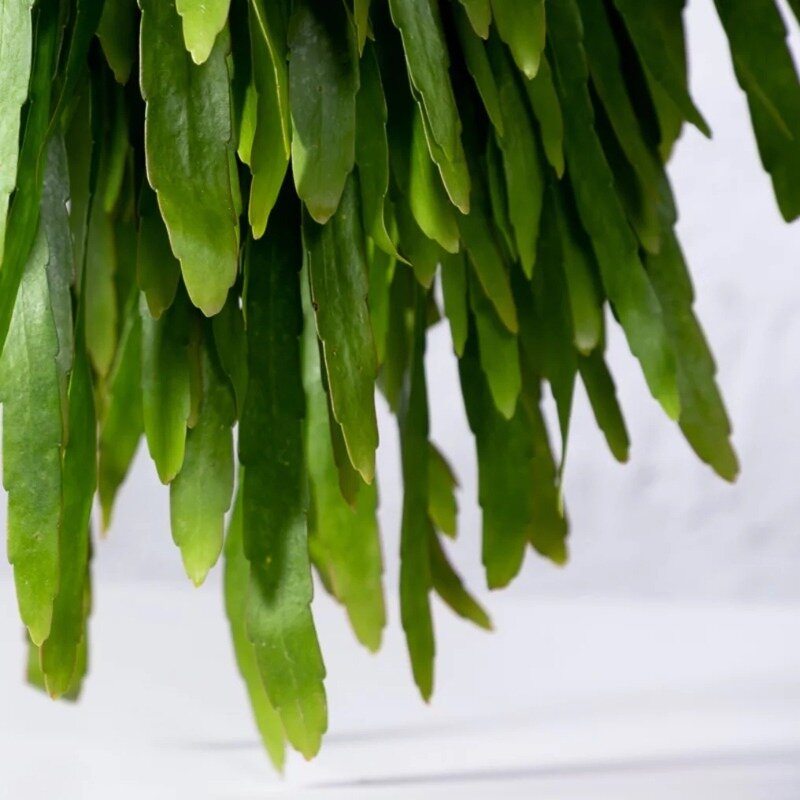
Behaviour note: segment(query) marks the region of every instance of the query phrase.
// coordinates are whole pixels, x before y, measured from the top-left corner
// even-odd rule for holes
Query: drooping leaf
[[[463,353],[468,331],[468,305],[467,282],[467,269],[464,254],[457,254],[443,259],[441,273],[442,288],[444,300],[445,311],[450,327],[454,351],[459,358]]]
[[[284,208],[275,208],[264,239],[250,243],[248,250],[246,309],[249,378],[239,432],[239,459],[245,469],[242,486],[244,551],[251,566],[247,603],[247,631],[270,702],[280,716],[288,741],[308,759],[318,751],[327,723],[327,707],[323,682],[325,671],[310,609],[313,590],[309,561],[306,515],[306,482],[302,433],[303,399],[299,337],[303,326],[298,274],[303,255],[297,233],[299,218],[291,198],[283,197]]]
[[[8,494],[8,558],[13,567],[20,614],[34,644],[40,645],[49,635],[58,581],[62,486],[61,477],[61,449],[64,435],[57,359],[58,341],[51,309],[46,269],[49,256],[45,232],[41,226],[22,276],[8,336],[0,365],[3,408],[3,483]]]
[[[356,121],[356,96],[359,87],[358,54],[354,25],[344,4],[338,0],[296,0],[289,26],[289,94],[293,129],[291,146],[294,181],[297,192],[314,220],[321,224],[331,218],[338,206],[355,159]]]
[[[651,392],[671,418],[677,418],[680,408],[676,378],[674,353],[666,331],[660,306],[639,257],[637,243],[612,188],[613,178],[594,131],[592,110],[587,87],[588,71],[580,36],[580,20],[574,0],[563,0],[551,8],[549,29],[555,55],[557,83],[561,96],[570,100],[565,105],[565,142],[568,171],[573,184],[578,212],[591,240],[597,258],[604,287],[624,329],[631,350],[640,362]]]
[[[332,593],[344,605],[357,639],[372,652],[379,648],[386,620],[382,587],[382,564],[377,517],[377,486],[361,484],[356,494],[345,495],[341,489],[340,471],[335,460],[332,436],[336,436],[338,423],[329,419],[328,403],[322,380],[319,348],[309,294],[304,291],[305,319],[303,342],[303,374],[306,402],[304,437],[310,496],[309,531],[311,551],[317,562],[322,562]]]
[[[400,597],[401,619],[406,638],[414,680],[424,700],[429,701],[433,690],[435,645],[429,595],[432,585],[429,539],[433,532],[428,512],[428,414],[424,362],[425,335],[424,296],[422,289],[416,286],[416,300],[414,306],[414,328],[411,361],[405,379],[399,413],[401,454],[404,489],[401,528],[400,553]]]
[[[160,480],[165,484],[171,482],[181,469],[184,459],[187,421],[190,413],[190,375],[188,353],[190,318],[190,311],[185,295],[180,293],[171,307],[157,321],[152,318],[143,299],[140,305],[142,337],[141,348],[141,379],[143,424],[149,451],[157,469]]]
[[[538,72],[533,79],[525,82],[526,91],[533,111],[538,123],[544,152],[548,161],[555,171],[559,178],[563,175],[564,169],[563,136],[563,119],[560,102],[554,86],[552,72],[547,58],[543,55]]]
[[[455,538],[457,530],[457,517],[458,509],[455,494],[458,482],[450,465],[440,451],[433,444],[429,444],[428,461],[428,510],[431,521],[440,531],[451,538]]]
[[[202,64],[208,59],[218,35],[225,26],[231,0],[176,0],[176,9],[181,18],[184,39],[186,47],[196,64]]]
[[[499,36],[507,44],[517,66],[528,80],[536,76],[545,44],[545,0],[491,0],[493,16]]]
[[[170,485],[170,515],[173,540],[180,549],[186,573],[196,586],[201,584],[221,553],[224,534],[224,518],[231,504],[234,476],[232,427],[235,420],[235,403],[231,386],[218,361],[210,331],[206,331],[201,347],[202,395],[197,422],[187,433],[183,466]]]
[[[459,0],[464,9],[469,20],[476,34],[484,39],[488,38],[490,25],[492,20],[492,9],[490,0]]]
[[[229,160],[232,153],[231,102],[226,54],[229,49],[228,36],[224,33],[218,36],[212,52],[202,65],[195,65],[184,48],[174,0],[139,0],[142,11],[141,34],[141,89],[148,106],[145,121],[145,144],[148,180],[158,196],[159,206],[168,231],[173,252],[180,262],[182,274],[191,300],[209,317],[219,311],[237,274],[239,242],[237,206],[238,185],[233,184]],[[203,170],[198,170],[193,159],[195,153],[203,153]]]
[[[285,736],[280,718],[270,703],[260,675],[254,648],[247,635],[246,624],[249,573],[250,565],[243,550],[243,520],[241,494],[239,490],[233,508],[224,549],[224,588],[226,613],[229,621],[236,662],[247,691],[258,731],[263,744],[274,766],[282,772],[285,759]]]
[[[351,461],[367,483],[372,481],[378,437],[374,400],[374,384],[377,368],[377,360],[367,305],[367,267],[355,176],[348,180],[338,211],[327,225],[320,226],[305,214],[303,221],[303,241],[318,335],[322,343],[326,373],[334,415],[342,428]]]
[[[118,83],[126,85],[137,55],[137,39],[138,17],[136,0],[104,0],[102,13],[98,27],[97,35],[108,63],[111,68]]]

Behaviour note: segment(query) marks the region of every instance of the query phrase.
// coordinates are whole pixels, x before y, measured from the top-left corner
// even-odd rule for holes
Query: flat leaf
[[[69,387],[69,437],[64,449],[62,486],[63,502],[59,539],[59,585],[54,605],[50,634],[41,647],[41,665],[47,690],[54,698],[68,693],[72,685],[79,657],[81,642],[85,635],[83,603],[86,587],[90,542],[90,517],[97,480],[97,445],[96,422],[91,373],[87,355],[80,335]]]
[[[488,38],[490,25],[492,20],[492,9],[490,0],[460,0],[461,5],[464,9],[469,20],[476,34],[484,39]]]
[[[8,494],[8,558],[13,567],[20,614],[34,644],[40,645],[49,635],[54,601],[58,587],[59,529],[61,522],[61,449],[64,435],[57,359],[58,341],[51,310],[46,268],[49,256],[44,229],[40,228],[21,280],[2,363],[3,435],[3,482]]]
[[[432,584],[429,539],[433,532],[428,515],[428,411],[424,365],[425,325],[423,291],[417,286],[414,316],[414,333],[411,363],[405,379],[399,414],[403,483],[404,487],[400,547],[400,599],[401,619],[406,638],[414,679],[424,700],[428,701],[432,695],[435,646],[429,595]]]
[[[255,91],[255,125],[249,162],[252,175],[248,213],[253,234],[257,239],[263,234],[287,170],[291,149],[291,140],[288,89],[289,80],[286,63],[286,22],[282,3],[250,0],[250,41],[252,57],[253,84]]]
[[[428,462],[428,510],[431,521],[440,531],[454,539],[457,532],[457,517],[458,509],[455,494],[458,483],[452,468],[443,455],[433,444],[429,443]]]
[[[225,515],[231,505],[234,477],[232,429],[235,419],[235,404],[231,386],[219,363],[208,330],[201,348],[203,392],[197,422],[186,436],[184,461],[180,471],[170,485],[170,515],[173,540],[180,549],[186,573],[196,586],[202,584],[208,572],[216,562],[222,550]]]
[[[97,33],[105,57],[118,83],[126,84],[137,56],[138,22],[137,5],[136,0],[105,0]]]
[[[517,66],[528,79],[534,78],[538,71],[541,57],[545,44],[545,0],[491,0],[493,16],[499,36],[508,46]]]
[[[232,291],[220,313],[213,318],[212,325],[217,353],[222,367],[230,381],[234,392],[238,418],[243,407],[247,381],[247,349],[244,319],[238,296]]]
[[[647,257],[647,268],[662,307],[668,331],[673,340],[677,355],[678,385],[681,403],[679,423],[684,434],[698,456],[726,480],[733,481],[739,472],[737,457],[730,443],[731,427],[715,378],[716,368],[701,328],[693,312],[694,292],[680,246],[673,232],[666,231],[664,237],[661,253]]]
[[[140,194],[136,262],[138,286],[145,295],[150,315],[157,320],[171,305],[175,298],[180,278],[180,264],[173,254],[169,242],[169,237],[158,207],[155,194],[148,185],[143,185]]]
[[[220,35],[208,59],[200,66],[194,65],[184,47],[173,0],[141,0],[141,90],[147,105],[145,124],[145,146],[148,180],[156,192],[173,251],[178,259],[190,298],[208,317],[219,311],[237,274],[239,242],[237,204],[238,187],[233,184],[229,163],[232,152],[231,101],[226,55],[229,48],[228,35]],[[198,171],[194,156],[202,152],[203,169]]]
[[[563,135],[563,118],[559,99],[554,86],[552,72],[547,58],[543,55],[540,63],[540,67],[535,77],[525,82],[525,86],[530,104],[539,125],[543,148],[546,158],[560,178],[564,171]]]
[[[250,565],[244,554],[243,543],[243,522],[241,492],[238,492],[228,528],[224,553],[224,589],[226,614],[228,618],[237,666],[246,687],[257,728],[266,751],[277,770],[282,771],[285,759],[285,736],[280,718],[272,706],[261,679],[254,648],[247,635],[246,624],[248,585]]]
[[[185,44],[193,59],[196,64],[202,64],[207,60],[213,48],[215,40],[226,24],[230,4],[230,0],[176,0],[176,9],[181,18]]]
[[[800,80],[787,41],[788,31],[773,0],[715,0],[715,5],[728,37],[738,82],[746,94],[763,165],[772,178],[775,194],[783,217],[789,222],[800,215],[800,147],[798,143],[798,121],[800,117]]]
[[[396,259],[373,244],[368,243],[369,281],[368,303],[378,363],[383,363],[385,355],[389,320],[389,307],[390,287],[394,273],[396,263]]]
[[[623,416],[617,398],[614,382],[600,349],[596,349],[587,356],[578,356],[578,367],[596,420],[605,437],[613,456],[622,463],[629,459],[630,442]]]
[[[460,357],[463,353],[468,331],[467,267],[463,253],[443,258],[441,276],[445,312],[449,322],[454,351]]]
[[[437,4],[431,0],[390,0],[389,5],[393,22],[401,34],[411,84],[421,103],[431,157],[439,166],[445,187],[454,205],[466,214],[469,209],[469,193],[470,183],[461,138],[461,124],[448,72],[449,60]]]
[[[682,41],[683,37],[682,26],[683,0],[644,4],[636,0],[613,0],[625,23],[641,60],[648,72],[680,110],[684,117],[706,135],[710,137],[710,129],[690,97]],[[675,47],[677,38],[679,46]]]
[[[140,307],[142,324],[141,377],[143,424],[149,451],[157,469],[160,480],[165,484],[171,482],[181,469],[184,459],[187,421],[190,413],[190,378],[188,354],[190,314],[185,295],[180,294],[168,311],[157,320],[152,319],[143,298]]]
[[[353,13],[357,36],[357,42],[359,55],[363,54],[363,52],[369,31],[369,9],[371,0],[353,0],[354,9]]]
[[[250,244],[248,254],[246,304],[249,382],[239,429],[239,459],[245,468],[242,486],[244,549],[251,566],[247,603],[247,634],[255,648],[258,666],[271,703],[280,716],[288,741],[308,759],[318,751],[327,723],[327,708],[323,683],[325,672],[310,608],[313,592],[308,549],[306,514],[306,481],[302,432],[303,398],[299,340],[303,324],[298,273],[302,258],[300,243],[295,237],[299,220],[285,197],[284,207],[276,207],[264,238]]]
[[[359,87],[358,52],[353,22],[342,2],[325,0],[296,0],[289,27],[289,92],[293,130],[292,135],[292,167],[296,190],[314,220],[320,224],[326,222],[336,210],[355,160],[356,116],[356,95]]]
[[[4,204],[0,208],[0,217],[5,220],[5,236],[0,273],[0,354],[3,349],[11,320],[19,285],[37,235],[39,210],[44,168],[45,145],[50,117],[50,100],[53,68],[57,46],[58,10],[55,3],[46,3],[35,11],[33,56],[28,93],[28,111],[16,166],[16,190],[6,220]],[[3,131],[0,135],[2,143],[2,171],[6,171],[6,157],[9,146],[16,148],[16,133],[12,144],[10,135],[16,128],[13,104],[20,95],[12,89],[8,102],[11,118],[6,112],[5,90],[0,118],[3,122]],[[27,71],[24,62],[26,50],[23,44],[21,67],[24,75]],[[5,133],[6,118],[11,120],[12,131]],[[23,22],[18,35],[25,36],[27,26]],[[10,3],[3,3],[3,19]],[[22,2],[26,14],[30,3]],[[28,80],[26,75],[16,80]],[[2,193],[4,203],[8,197]]]
[[[357,639],[372,652],[379,649],[386,620],[382,583],[383,568],[377,517],[377,486],[361,484],[356,495],[344,496],[340,488],[340,472],[334,457],[331,426],[326,395],[322,380],[319,347],[308,293],[304,291],[305,321],[303,340],[303,377],[306,400],[304,435],[310,494],[309,532],[311,549],[316,561],[323,564],[332,593],[344,605]],[[332,425],[338,427],[334,419]]]
[[[430,552],[431,572],[433,587],[442,600],[459,616],[486,630],[492,630],[492,623],[487,613],[464,586],[461,579],[448,560],[438,536],[433,533],[430,537]]]
[[[110,369],[117,346],[118,323],[116,289],[114,279],[117,266],[117,254],[113,221],[96,196],[91,205],[86,247],[85,279],[86,327],[86,342],[93,367],[101,377],[105,377]]]
[[[332,406],[336,419],[341,425],[351,462],[368,484],[373,478],[378,435],[374,401],[374,383],[377,370],[377,360],[367,305],[367,268],[355,176],[348,180],[338,211],[328,224],[320,226],[305,214],[303,221],[303,240],[318,334],[322,344]]]
[[[657,298],[638,255],[638,244],[627,222],[620,204],[613,191],[613,178],[594,131],[592,109],[587,87],[588,70],[580,38],[580,18],[573,0],[564,0],[551,8],[549,29],[555,55],[557,82],[565,115],[565,141],[568,170],[572,181],[579,215],[590,237],[599,264],[603,285],[624,329],[630,348],[641,364],[651,392],[671,418],[677,418],[680,409],[675,370],[675,358]]]
[[[106,381],[105,409],[97,409],[100,420],[98,475],[98,492],[102,514],[103,527],[107,529],[110,524],[115,497],[128,472],[143,432],[142,387],[142,319],[139,312],[138,302],[134,299],[126,313],[115,362]]]
[[[4,249],[7,210],[9,199],[16,186],[21,116],[21,109],[27,97],[32,61],[32,29],[31,14],[32,0],[16,0],[4,3],[0,7],[0,72],[3,76],[3,91],[0,100],[0,198],[0,255]]]

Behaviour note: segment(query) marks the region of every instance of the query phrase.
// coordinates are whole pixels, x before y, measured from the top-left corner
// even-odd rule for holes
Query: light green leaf
[[[306,414],[304,435],[310,494],[309,532],[311,549],[316,561],[323,565],[332,593],[345,607],[357,639],[372,652],[378,650],[386,620],[382,584],[383,569],[376,512],[377,508],[377,485],[360,485],[356,494],[346,498],[340,488],[340,473],[334,457],[331,426],[327,399],[321,376],[320,354],[308,292],[304,292],[305,320],[303,340],[303,376],[306,399]],[[332,425],[339,428],[334,419]]]
[[[228,34],[220,34],[208,59],[200,66],[194,65],[184,47],[173,0],[139,0],[142,11],[141,36],[141,88],[147,107],[145,122],[145,145],[148,179],[158,196],[159,206],[168,231],[173,252],[180,262],[189,297],[208,317],[219,311],[237,274],[239,242],[237,206],[238,187],[232,181],[230,158],[232,151],[231,99],[226,55],[229,49]],[[203,169],[197,169],[195,153],[203,153]]]
[[[429,442],[428,463],[428,513],[433,524],[443,533],[451,538],[455,538],[457,531],[457,518],[458,508],[455,493],[458,483],[452,468],[443,455],[433,444]]]
[[[351,176],[348,180],[338,211],[327,225],[320,226],[305,214],[303,221],[303,240],[318,334],[322,343],[331,401],[335,417],[341,426],[351,462],[367,483],[372,481],[378,437],[374,400],[374,383],[377,370],[377,360],[367,305],[367,267],[355,177]]]
[[[260,0],[250,0],[250,41],[256,113],[250,162],[252,177],[248,215],[254,237],[259,238],[265,231],[269,215],[276,200],[288,166],[291,149],[291,140],[288,92],[288,75],[286,63],[286,22],[282,3]]]
[[[17,164],[19,148],[21,109],[27,97],[32,61],[32,33],[31,10],[34,0],[10,0],[0,5],[0,73],[3,77],[3,90],[0,96],[0,181],[0,255],[4,249],[7,210],[9,199],[17,184]]]
[[[228,15],[230,0],[176,0],[176,9],[182,20],[183,35],[186,46],[196,64],[202,64],[208,59],[217,36],[225,26]]]
[[[354,25],[341,0],[296,0],[289,26],[289,93],[293,128],[292,137],[292,169],[297,193],[316,222],[325,223],[336,211],[355,158],[356,120],[356,95],[359,87],[358,54]]]
[[[58,587],[59,531],[61,520],[61,460],[64,437],[58,365],[58,340],[51,309],[46,269],[49,255],[44,229],[40,229],[22,276],[2,362],[3,440],[3,482],[8,494],[8,558],[13,567],[20,614],[34,644],[40,645],[49,635],[54,601]]]
[[[507,44],[518,67],[528,79],[534,78],[538,72],[540,61],[545,45],[545,35],[546,29],[544,0],[491,0],[494,21],[500,38]]]
[[[250,564],[245,556],[243,546],[243,520],[241,494],[239,490],[234,504],[224,549],[224,589],[226,614],[229,621],[235,656],[238,668],[246,687],[258,731],[263,744],[275,768],[282,772],[285,759],[285,736],[280,718],[270,703],[259,672],[254,647],[247,637],[246,620]]]
[[[306,486],[302,431],[303,399],[299,338],[302,330],[302,312],[299,288],[299,269],[303,256],[297,234],[299,219],[289,196],[275,208],[265,238],[250,243],[248,254],[245,315],[248,341],[248,387],[239,429],[239,460],[245,468],[242,486],[244,549],[251,566],[247,603],[247,633],[255,648],[258,666],[271,703],[280,715],[288,741],[308,759],[318,751],[327,723],[327,707],[323,682],[325,671],[310,608],[313,592],[308,549]]]
[[[202,584],[208,572],[218,559],[223,544],[225,512],[230,508],[234,479],[232,427],[235,420],[235,404],[231,386],[218,361],[211,338],[210,331],[206,331],[201,353],[203,391],[198,420],[186,436],[184,461],[180,471],[170,485],[170,515],[173,540],[180,549],[186,573],[196,586]]]
[[[143,424],[149,451],[157,469],[160,480],[165,484],[171,482],[181,469],[184,459],[187,421],[190,414],[190,377],[188,353],[190,320],[190,312],[185,295],[181,293],[171,307],[156,321],[151,316],[142,297],[140,308],[142,324],[141,377]]]

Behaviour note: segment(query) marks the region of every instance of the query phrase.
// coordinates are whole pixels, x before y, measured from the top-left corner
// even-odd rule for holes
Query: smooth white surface
[[[702,605],[546,600],[508,594],[489,598],[497,631],[490,638],[438,608],[437,692],[429,708],[414,693],[396,617],[381,654],[375,658],[357,649],[340,610],[322,595],[314,602],[329,673],[331,729],[320,757],[309,765],[292,755],[284,781],[276,779],[255,739],[243,689],[236,674],[217,589],[169,588],[150,583],[98,586],[92,627],[93,651],[90,679],[78,707],[53,702],[31,688],[19,688],[24,654],[10,583],[0,585],[0,798],[90,798],[397,797],[452,797],[463,788],[465,796],[584,798],[664,797],[769,800],[800,797],[800,606]],[[708,793],[712,786],[725,787],[725,794]]]

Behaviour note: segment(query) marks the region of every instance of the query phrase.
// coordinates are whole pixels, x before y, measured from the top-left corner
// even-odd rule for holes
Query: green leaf
[[[372,482],[378,437],[374,400],[374,383],[377,370],[377,360],[367,305],[367,268],[355,176],[348,180],[338,211],[327,225],[320,226],[305,214],[303,221],[303,240],[318,334],[323,346],[324,360],[334,415],[342,428],[351,462],[367,483]]]
[[[428,510],[429,516],[434,525],[443,533],[451,538],[455,538],[457,531],[457,516],[458,510],[455,493],[458,483],[452,468],[443,455],[433,444],[429,442],[428,463]]]
[[[396,259],[377,247],[372,242],[367,243],[369,270],[369,289],[368,302],[377,358],[379,364],[383,363],[385,357],[389,320],[389,308],[390,288],[396,264]]]
[[[410,264],[416,278],[422,286],[429,289],[432,284],[437,268],[442,260],[448,255],[437,243],[425,235],[417,223],[405,198],[398,195],[395,207],[395,214],[403,260]]]
[[[708,464],[724,479],[734,481],[739,471],[737,458],[730,442],[731,426],[715,379],[716,367],[701,328],[693,312],[694,292],[678,241],[674,233],[666,230],[660,254],[647,257],[647,268],[662,307],[667,327],[674,344],[677,355],[678,382],[681,404],[680,426],[690,444],[701,459]]]
[[[40,228],[21,279],[2,362],[3,442],[3,482],[8,494],[8,559],[13,566],[20,614],[34,644],[40,645],[49,635],[54,601],[58,587],[59,553],[59,529],[61,521],[61,449],[64,437],[59,378],[57,364],[58,340],[51,310],[46,268],[49,256],[44,229]]]
[[[538,72],[540,61],[545,45],[545,0],[491,0],[494,21],[500,38],[507,44],[517,66],[528,79],[534,78]]]
[[[225,514],[231,505],[234,477],[232,428],[235,420],[235,404],[230,384],[217,359],[208,330],[201,349],[203,391],[198,420],[186,436],[184,461],[180,471],[170,485],[170,515],[173,540],[180,549],[186,573],[196,586],[202,584],[208,572],[218,559],[223,545]]]
[[[461,579],[449,562],[441,542],[436,534],[432,532],[429,542],[431,573],[433,587],[442,600],[459,616],[486,630],[492,630],[492,623],[487,613],[465,588]]]
[[[371,651],[378,651],[386,620],[382,584],[383,569],[376,512],[378,499],[376,485],[361,485],[356,495],[346,499],[340,488],[340,473],[334,457],[331,426],[327,399],[321,376],[319,344],[314,328],[313,314],[308,293],[304,291],[305,321],[303,340],[303,376],[306,400],[306,414],[304,434],[310,493],[309,531],[310,543],[316,561],[323,564],[332,593],[345,607],[357,639]],[[339,428],[334,419],[332,425]]]
[[[247,629],[270,702],[280,715],[288,741],[308,759],[318,751],[327,723],[327,708],[323,683],[325,672],[310,608],[313,592],[308,549],[306,514],[306,481],[302,432],[303,398],[299,339],[303,325],[298,273],[302,258],[300,244],[295,238],[299,220],[287,199],[274,210],[265,238],[249,244],[245,311],[247,327],[249,380],[239,431],[239,458],[245,469],[242,487],[244,546],[251,568],[247,602]]]
[[[91,374],[81,335],[70,380],[69,395],[69,436],[64,450],[62,479],[63,503],[59,539],[59,571],[58,592],[55,598],[50,634],[41,647],[41,665],[47,690],[54,698],[68,693],[72,685],[79,657],[80,644],[85,634],[83,601],[85,596],[90,545],[90,517],[97,480],[97,445],[96,422]]]
[[[0,273],[0,353],[5,343],[20,283],[37,235],[39,209],[42,187],[45,147],[50,115],[50,101],[53,68],[57,44],[58,10],[55,3],[46,3],[35,11],[33,58],[28,91],[28,110],[18,158],[16,162],[16,188],[5,225],[5,236]],[[16,148],[17,133],[11,141],[4,130],[0,138],[2,142],[2,170],[14,162],[5,160],[9,147]],[[20,95],[12,90],[8,105],[13,133],[16,126],[14,104]],[[28,82],[24,60],[26,51],[23,44],[21,69],[24,75],[16,80]],[[3,93],[2,120],[7,118],[5,89]],[[23,21],[17,35],[24,36],[27,26]],[[0,207],[0,218],[5,218],[5,205]],[[8,3],[3,3],[3,20]],[[27,9],[31,5],[24,1],[23,6]]]
[[[243,520],[241,494],[239,490],[234,504],[224,549],[224,588],[226,615],[229,621],[235,656],[239,672],[245,684],[258,731],[263,744],[274,766],[282,772],[285,759],[285,736],[280,718],[270,703],[259,672],[254,648],[247,635],[246,624],[249,573],[250,567],[243,550]]]
[[[197,67],[184,49],[173,0],[140,0],[142,11],[141,36],[141,90],[147,105],[145,124],[145,144],[148,180],[158,196],[159,206],[168,231],[173,252],[178,259],[190,298],[208,317],[219,311],[237,274],[239,242],[237,204],[238,186],[233,184],[229,165],[232,152],[231,101],[226,55],[229,48],[228,34],[219,35],[207,62]],[[202,153],[203,169],[197,169],[195,153]]]
[[[432,695],[435,646],[429,595],[432,584],[429,539],[433,532],[428,515],[428,423],[427,392],[424,367],[425,331],[425,305],[423,290],[416,286],[413,350],[410,367],[406,374],[398,417],[400,426],[400,441],[404,490],[401,527],[400,556],[400,600],[402,625],[405,632],[415,682],[424,700],[428,701]]]
[[[234,392],[238,417],[243,407],[247,381],[247,348],[243,314],[239,304],[239,296],[233,290],[220,313],[213,318],[212,325],[216,349],[221,365],[230,380]]]
[[[445,311],[450,327],[454,350],[457,356],[463,355],[468,329],[467,278],[465,259],[464,254],[457,254],[443,258],[442,263],[441,277]]]
[[[289,80],[286,64],[286,25],[282,4],[260,0],[250,0],[250,40],[256,112],[251,154],[249,160],[252,176],[248,214],[254,237],[259,238],[265,231],[270,212],[274,205],[287,170],[291,151],[291,140],[288,89]]]
[[[501,322],[475,278],[469,281],[471,307],[475,317],[481,366],[486,377],[491,394],[497,408],[506,419],[511,419],[514,415],[521,387],[521,378],[516,335],[508,331]]]
[[[565,0],[551,8],[550,23],[551,40],[555,54],[557,82],[561,98],[571,98],[562,104],[565,115],[565,142],[568,168],[575,193],[578,212],[589,235],[599,264],[602,282],[620,320],[633,354],[639,359],[651,392],[671,418],[677,418],[680,408],[677,388],[675,358],[657,298],[638,255],[638,244],[626,220],[621,206],[613,190],[613,176],[597,139],[587,85],[588,71],[580,37],[580,18],[573,0]]]
[[[362,56],[369,30],[369,9],[371,0],[353,0],[354,9],[353,13],[357,36],[358,53]]]
[[[484,39],[488,38],[490,25],[492,20],[492,9],[490,0],[460,0],[461,5],[464,9],[471,25],[477,35]],[[459,11],[454,12],[461,16]]]
[[[354,26],[345,6],[340,0],[296,0],[289,26],[289,93],[293,128],[291,145],[293,174],[297,193],[316,222],[325,223],[336,211],[345,187],[346,180],[354,165],[356,132],[356,95],[359,87],[358,52]]]
[[[454,10],[454,17],[459,41],[467,68],[474,80],[477,89],[487,113],[498,134],[503,135],[504,127],[498,88],[491,67],[483,42],[474,33],[467,18],[470,6],[464,3],[467,13],[463,12],[457,5]],[[478,0],[484,2],[490,19],[491,13],[488,0]],[[486,33],[482,38],[488,38],[488,22],[486,28]]]
[[[560,102],[554,86],[552,72],[547,58],[543,55],[537,75],[531,80],[525,82],[525,86],[531,107],[538,122],[545,156],[560,179],[564,174],[563,131],[563,119]]]
[[[190,413],[190,379],[188,354],[190,319],[190,312],[185,296],[182,292],[168,311],[157,320],[152,318],[143,299],[140,306],[142,324],[141,377],[143,424],[149,451],[157,469],[160,480],[165,484],[171,482],[181,469],[184,459],[187,421]]]
[[[135,295],[126,313],[115,362],[106,381],[105,409],[97,409],[100,420],[98,475],[98,492],[102,514],[103,528],[107,529],[110,524],[115,497],[128,472],[143,432],[142,387],[142,318],[139,312],[138,299]]]
[[[0,5],[0,72],[3,76],[3,90],[0,99],[0,118],[4,120],[0,132],[0,255],[4,250],[6,219],[9,199],[17,184],[17,166],[22,106],[27,98],[32,59],[32,33],[31,10],[34,0],[14,0]]]
[[[697,127],[705,136],[710,136],[710,128],[694,104],[689,93],[683,42],[683,28],[682,24],[683,0],[669,0],[656,3],[643,3],[638,0],[612,0],[622,17],[644,67],[652,78],[663,90],[680,110],[685,119]]]
[[[715,5],[728,37],[738,82],[746,94],[763,165],[772,178],[775,194],[784,219],[790,221],[800,216],[800,147],[797,141],[800,116],[800,82],[787,41],[788,33],[780,12],[772,0],[715,0]]]
[[[410,159],[408,181],[408,199],[411,210],[417,223],[426,236],[435,241],[447,252],[454,253],[459,251],[459,231],[455,211],[448,198],[442,185],[440,176],[430,156],[427,146],[421,110],[417,106],[413,112],[410,151]]]
[[[505,53],[497,40],[491,39],[489,53],[500,93],[500,99],[504,123],[504,134],[497,137],[502,156],[507,192],[507,205],[517,251],[526,275],[530,277],[534,266],[544,188],[544,176],[536,136],[513,69]]]
[[[411,85],[420,102],[426,129],[426,135],[431,156],[439,167],[446,190],[453,204],[466,214],[469,210],[470,181],[461,139],[461,124],[448,72],[449,60],[437,4],[431,0],[390,0],[389,5],[393,22],[401,34]]]
[[[91,204],[86,247],[85,282],[86,326],[86,343],[93,366],[101,377],[106,377],[110,369],[117,346],[117,299],[114,278],[117,266],[117,255],[112,217],[104,210],[99,197],[95,197]]]
[[[118,83],[126,84],[137,56],[138,36],[138,17],[136,0],[105,0],[97,34],[105,57]]]
[[[364,230],[385,253],[397,257],[396,248],[387,230],[385,204],[389,183],[389,151],[386,131],[387,109],[379,68],[373,45],[367,44],[361,62],[361,77],[356,106],[357,112],[355,155],[358,170]]]
[[[196,64],[203,64],[209,57],[218,34],[223,30],[227,21],[230,0],[176,0],[176,9],[181,18],[184,38],[186,46]]]
[[[174,256],[170,247],[168,234],[159,210],[155,194],[148,185],[143,184],[140,192],[139,209],[139,225],[137,241],[137,284],[145,296],[150,314],[154,319],[159,319],[172,304],[175,298],[180,277],[180,264]]]
[[[578,355],[578,367],[596,420],[605,437],[613,456],[622,463],[627,462],[629,457],[630,441],[622,413],[616,395],[616,389],[600,348],[597,348],[587,356]]]
[[[522,405],[518,403],[513,417],[508,421],[495,407],[478,355],[477,340],[473,321],[463,356],[459,361],[461,384],[469,425],[475,436],[478,462],[478,498],[483,512],[482,557],[489,588],[505,587],[518,573],[523,562],[531,519],[530,498],[530,462],[532,455],[531,437]]]

